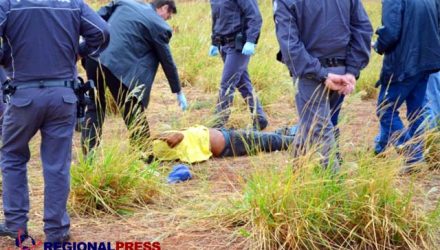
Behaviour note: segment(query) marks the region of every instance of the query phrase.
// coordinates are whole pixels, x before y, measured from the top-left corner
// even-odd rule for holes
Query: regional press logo
[[[114,243],[110,242],[46,242],[38,241],[33,238],[25,232],[19,230],[15,243],[16,249],[6,249],[9,250],[38,250],[42,249],[45,250],[160,250],[161,248],[160,242],[153,242],[149,241],[143,242],[142,241],[128,242],[118,241]]]

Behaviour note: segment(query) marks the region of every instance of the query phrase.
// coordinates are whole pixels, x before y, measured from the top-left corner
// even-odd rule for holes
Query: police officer
[[[340,94],[349,94],[353,89],[360,72],[368,63],[369,59],[372,30],[371,24],[360,0],[335,0],[330,3],[319,1],[297,0],[274,0],[274,13],[277,39],[280,45],[283,61],[298,80],[298,91],[296,97],[296,104],[299,116],[299,130],[297,138],[295,154],[297,155],[306,153],[312,147],[318,147],[323,158],[323,167],[331,167],[333,171],[337,171],[339,167],[339,161],[330,157],[336,153],[335,130],[336,117],[332,118],[332,114],[337,113],[341,102]]]
[[[209,51],[209,56],[217,56],[220,48],[221,54],[224,64],[216,112],[219,116],[220,120],[215,127],[221,127],[226,123],[229,118],[229,108],[233,101],[233,96],[236,88],[239,90],[242,96],[248,104],[253,118],[253,128],[262,129],[266,128],[268,124],[267,117],[259,101],[254,92],[248,71],[249,57],[255,53],[255,47],[259,37],[262,24],[262,20],[256,0],[211,0],[212,20],[212,44]]]
[[[26,165],[30,158],[29,141],[39,130],[41,134],[41,155],[45,187],[44,192],[44,230],[47,242],[61,242],[69,239],[70,222],[66,207],[69,191],[72,138],[76,117],[76,106],[77,98],[72,87],[76,85],[75,79],[77,75],[76,64],[78,56],[97,55],[105,48],[109,40],[107,25],[83,0],[1,0],[0,5],[0,35],[4,40],[5,49],[0,52],[0,61],[4,62],[5,69],[12,82],[9,88],[10,100],[6,108],[3,125],[3,145],[1,149],[1,165],[3,180],[3,205],[6,224],[0,224],[0,236],[16,237],[19,231],[27,232],[29,205],[29,195]],[[79,51],[79,39],[81,35],[86,40],[85,45]]]
[[[151,89],[160,62],[168,81],[172,92],[176,94],[179,105],[184,111],[187,107],[187,101],[181,89],[177,68],[173,60],[169,45],[172,34],[172,29],[166,22],[176,11],[176,6],[174,0],[155,0],[150,4],[129,0],[114,0],[108,5],[99,9],[98,14],[110,24],[110,33],[112,38],[108,47],[101,55],[99,59],[89,58],[85,60],[84,65],[89,79],[93,79],[97,84],[97,91],[91,94],[92,102],[88,105],[82,133],[82,143],[85,154],[95,147],[101,134],[106,109],[105,86],[108,87],[114,99],[120,108],[124,120],[130,132],[131,141],[140,146],[144,146],[149,136],[149,126],[144,111],[148,106]]]
[[[374,46],[375,51],[380,54],[384,54],[383,65],[379,80],[377,84],[380,88],[377,107],[377,115],[380,120],[381,132],[376,141],[375,150],[376,154],[382,153],[390,142],[394,144],[407,156],[406,165],[402,170],[402,174],[412,171],[415,163],[423,161],[423,141],[421,137],[423,130],[421,126],[424,120],[424,105],[428,79],[430,74],[439,70],[440,66],[440,58],[439,54],[440,48],[440,0],[383,0],[382,5],[382,26],[376,31],[378,38]],[[409,124],[406,130],[399,116],[398,109],[406,101],[407,117]]]

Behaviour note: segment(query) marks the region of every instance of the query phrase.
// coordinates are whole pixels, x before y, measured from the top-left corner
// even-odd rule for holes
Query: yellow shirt
[[[209,128],[202,126],[195,126],[182,131],[167,131],[170,132],[178,132],[183,134],[184,136],[183,140],[176,146],[174,148],[170,148],[166,142],[161,140],[153,140],[153,154],[160,160],[178,160],[189,163],[199,162],[207,160],[212,156],[210,149],[210,145]]]

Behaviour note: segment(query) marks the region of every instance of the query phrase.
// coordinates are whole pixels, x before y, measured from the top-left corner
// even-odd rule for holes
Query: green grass
[[[336,176],[310,163],[297,170],[287,166],[282,170],[261,170],[254,173],[246,183],[242,198],[233,200],[230,207],[219,216],[231,226],[239,226],[236,231],[247,238],[251,248],[260,249],[393,249],[397,248],[410,249],[434,249],[435,239],[439,226],[439,206],[433,211],[421,211],[414,201],[414,195],[417,191],[412,184],[398,185],[396,171],[399,161],[391,161],[372,157],[362,152],[358,162],[358,167],[345,170]]]
[[[78,163],[72,165],[71,172],[71,187],[70,204],[72,209],[79,214],[96,214],[100,212],[115,213],[120,214],[130,212],[133,208],[153,202],[154,197],[160,193],[163,188],[161,181],[161,175],[157,168],[157,163],[148,165],[143,162],[139,154],[135,151],[130,151],[119,146],[114,142],[107,147],[100,147],[96,148],[94,157],[85,158],[80,155]]]

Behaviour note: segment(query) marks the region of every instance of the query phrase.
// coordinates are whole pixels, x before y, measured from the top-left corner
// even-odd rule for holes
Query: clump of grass
[[[426,159],[431,168],[440,169],[440,131],[438,128],[434,130],[429,132],[428,132],[427,136],[425,153]]]
[[[115,213],[126,213],[131,211],[135,206],[144,205],[152,202],[155,196],[158,195],[162,187],[158,177],[157,164],[146,165],[140,158],[138,153],[126,150],[114,144],[108,147],[95,149],[94,156],[86,158],[79,156],[79,162],[73,165],[71,171],[71,206],[73,210],[81,214],[96,214],[100,212]]]
[[[413,185],[402,185],[397,186],[396,175],[400,161],[387,160],[361,154],[357,167],[335,175],[311,164],[300,169],[287,168],[283,171],[277,170],[260,170],[250,177],[245,187],[243,197],[232,202],[233,208],[228,212],[234,226],[240,225],[239,233],[248,238],[252,248],[271,249],[363,249],[419,248],[429,249],[434,246],[436,231],[439,225],[439,207],[434,211],[423,211],[414,205],[414,197],[416,190]]]

